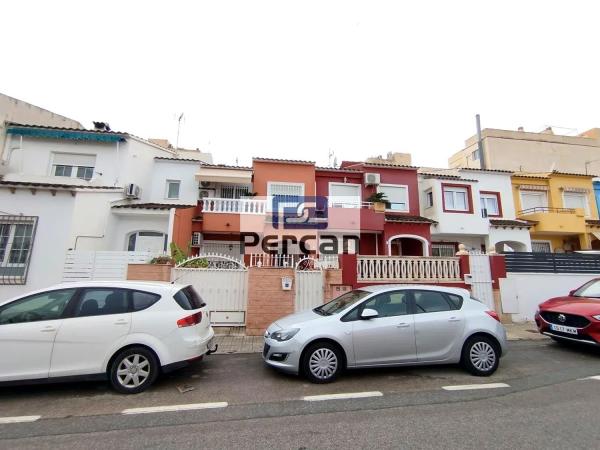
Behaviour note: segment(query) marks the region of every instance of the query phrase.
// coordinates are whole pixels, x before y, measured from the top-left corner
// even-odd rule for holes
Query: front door
[[[16,300],[0,307],[0,381],[48,378],[49,370],[53,344],[57,333],[63,322],[62,315],[67,305],[75,293],[76,289],[64,289],[45,292]]]
[[[423,290],[414,290],[413,294],[415,310],[414,321],[417,356],[419,361],[444,361],[455,355],[457,350],[462,344],[462,337],[464,326],[464,314],[458,308],[462,303],[459,296],[458,300],[448,297],[452,295],[437,291]]]
[[[50,377],[101,373],[105,370],[103,363],[109,353],[119,346],[119,342],[125,339],[129,332],[131,325],[131,310],[129,306],[128,291],[114,288],[86,288],[82,292],[74,308],[73,317],[65,319],[56,337],[50,368]]]
[[[414,362],[416,358],[416,351],[414,333],[414,319],[410,311],[408,291],[399,290],[380,294],[368,300],[357,307],[352,323],[352,334],[356,365],[381,365]],[[378,317],[366,320],[360,319],[360,312],[366,308],[378,311]]]

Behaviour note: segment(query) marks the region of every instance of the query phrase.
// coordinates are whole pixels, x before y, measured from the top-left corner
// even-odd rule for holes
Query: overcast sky
[[[326,165],[330,148],[339,159],[359,160],[391,151],[411,152],[414,164],[446,167],[448,155],[463,147],[464,140],[475,132],[474,114],[481,113],[483,127],[540,130],[547,125],[561,126],[566,135],[598,126],[599,82],[600,2],[578,1],[373,1],[167,1],[35,1],[21,0],[2,3],[0,92],[81,121],[87,127],[94,120],[108,121],[114,130],[127,131],[143,137],[166,137],[175,143],[178,114],[185,113],[179,144],[212,152],[216,162],[249,164],[252,156],[310,159]]]

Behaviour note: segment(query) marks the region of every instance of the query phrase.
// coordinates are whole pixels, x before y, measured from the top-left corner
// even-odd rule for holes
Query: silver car
[[[331,382],[345,369],[407,365],[446,364],[460,363],[471,373],[478,376],[488,376],[496,371],[501,356],[506,353],[506,333],[497,315],[480,302],[471,298],[467,290],[434,286],[406,285],[386,285],[366,287],[352,291],[314,309],[286,316],[270,325],[265,333],[263,358],[268,365],[285,372],[304,375],[311,381],[317,383]]]

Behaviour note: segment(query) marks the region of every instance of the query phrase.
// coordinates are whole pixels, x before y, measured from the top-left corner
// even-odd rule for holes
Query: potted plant
[[[373,209],[377,212],[385,212],[385,209],[389,207],[390,203],[387,199],[385,193],[381,192],[376,192],[371,195],[366,201],[373,204]]]

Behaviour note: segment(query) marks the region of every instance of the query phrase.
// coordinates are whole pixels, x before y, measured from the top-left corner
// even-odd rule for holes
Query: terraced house
[[[518,218],[532,223],[531,229],[532,251],[537,252],[566,252],[590,249],[600,249],[600,224],[592,180],[593,176],[580,174],[566,173],[554,171],[546,173],[535,173],[517,172],[512,177],[512,183],[514,199]]]

